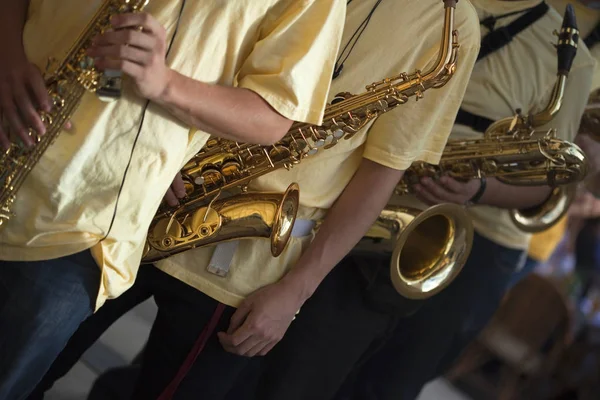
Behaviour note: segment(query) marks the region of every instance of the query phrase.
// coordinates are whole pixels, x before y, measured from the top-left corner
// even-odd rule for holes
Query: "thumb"
[[[245,302],[235,311],[230,320],[230,324],[227,331],[228,334],[233,334],[244,322],[251,310],[251,305]]]

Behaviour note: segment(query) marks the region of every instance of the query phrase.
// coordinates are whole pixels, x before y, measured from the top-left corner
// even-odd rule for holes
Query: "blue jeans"
[[[395,330],[378,346],[373,346],[376,350],[366,354],[359,366],[347,380],[345,385],[335,400],[411,400],[416,398],[425,384],[429,381],[443,374],[457,359],[465,348],[481,331],[496,311],[507,289],[514,272],[525,260],[525,252],[504,247],[476,234],[470,256],[462,271],[453,283],[439,294],[427,300],[423,306],[412,316],[399,320]]]
[[[88,250],[80,253],[58,259],[32,262],[14,262],[0,261],[0,400],[20,400],[25,398],[36,386],[79,325],[93,312],[100,281],[100,270]]]

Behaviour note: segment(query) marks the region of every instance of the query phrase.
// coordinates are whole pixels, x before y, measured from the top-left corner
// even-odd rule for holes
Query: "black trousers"
[[[492,316],[501,301],[513,272],[524,260],[523,251],[508,249],[476,234],[470,258],[456,280],[440,294],[420,303],[410,301],[400,302],[395,310],[385,293],[390,287],[370,285],[360,271],[372,268],[388,271],[390,258],[377,256],[351,255],[345,258],[324,281],[315,293],[305,304],[283,339],[263,361],[263,369],[257,384],[255,400],[331,400],[403,400],[416,398],[424,385],[430,380],[444,373]]]
[[[133,391],[132,399],[155,400],[172,381],[218,306],[218,302],[195,289],[152,266],[142,266],[134,286],[117,299],[108,301],[98,312],[87,319],[80,327],[32,394],[28,399],[43,399],[43,393],[49,389],[55,381],[66,374],[83,354],[102,334],[114,322],[132,308],[153,296],[158,307],[158,312],[142,360],[136,385]],[[225,399],[240,374],[252,359],[231,354],[224,351],[218,340],[216,333],[227,329],[230,318],[235,309],[227,306],[221,317],[215,330],[208,340],[204,349],[175,393],[174,399],[197,399],[200,394],[202,399]]]

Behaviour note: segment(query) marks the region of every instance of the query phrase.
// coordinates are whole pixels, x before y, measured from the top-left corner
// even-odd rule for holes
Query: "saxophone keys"
[[[51,114],[44,111],[39,111],[39,114],[42,121],[46,126],[54,124],[53,123],[53,117]]]
[[[237,160],[233,159],[229,159],[224,162],[221,168],[222,175],[226,178],[231,178],[239,175],[239,174],[241,170],[241,165]]]
[[[332,140],[331,143],[328,144],[323,148],[328,149],[333,148],[334,146],[338,144],[339,141],[336,139],[337,140]]]
[[[284,161],[290,157],[291,153],[291,151],[287,148],[283,146],[275,145],[270,149],[269,154],[272,160],[276,162],[283,161]]]
[[[335,139],[339,139],[343,137],[345,133],[343,130],[338,128],[339,129],[334,130],[333,132],[333,136]]]
[[[202,183],[198,183],[196,184],[211,186],[223,181],[223,175],[218,169],[214,168],[206,168],[199,177],[195,178],[195,182],[200,182],[200,178]]]
[[[204,239],[213,235],[219,230],[222,224],[221,216],[215,209],[203,207],[194,212],[189,221],[189,231],[201,238]]]
[[[314,147],[311,147],[306,153],[306,155],[311,156],[315,155],[318,151],[318,148]]]

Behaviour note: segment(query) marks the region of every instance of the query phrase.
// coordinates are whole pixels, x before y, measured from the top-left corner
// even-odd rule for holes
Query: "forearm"
[[[262,98],[252,90],[209,84],[191,79],[171,70],[168,85],[162,96],[155,101],[185,123],[211,134],[227,139],[245,142],[268,145],[280,139],[291,127],[292,122],[278,113]]]
[[[486,190],[478,204],[482,204],[507,209],[524,209],[537,206],[541,204],[547,199],[551,192],[550,186],[535,186],[531,187],[510,185],[503,183],[496,179],[492,178],[487,180],[487,185]]]
[[[329,211],[314,240],[301,257],[295,267],[282,279],[291,281],[302,286],[302,297],[306,298],[310,297],[316,288],[325,277],[359,241],[369,229],[389,200],[397,183],[403,177],[403,172],[391,169],[364,159],[361,166],[337,201]]]
[[[2,38],[2,45],[6,51],[7,50],[14,54],[14,51],[23,51],[22,37],[24,25],[26,18],[29,5],[29,0],[0,0],[0,34]]]

